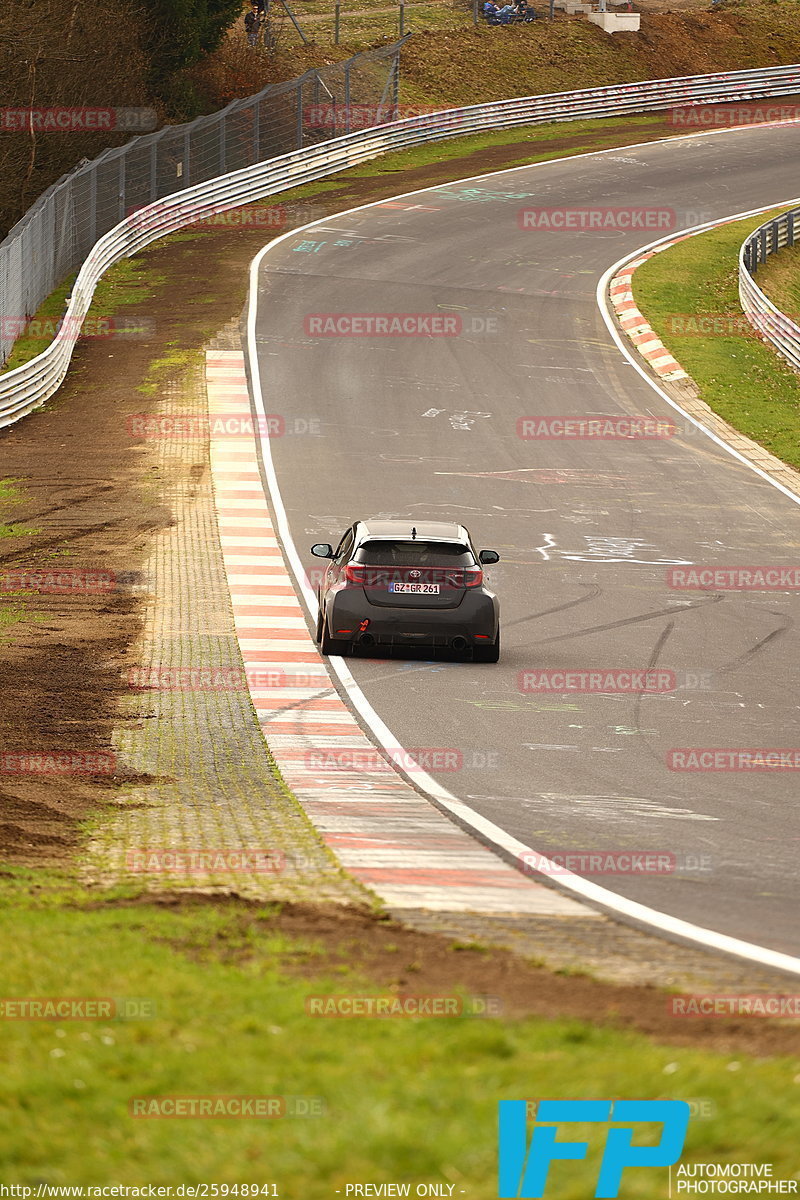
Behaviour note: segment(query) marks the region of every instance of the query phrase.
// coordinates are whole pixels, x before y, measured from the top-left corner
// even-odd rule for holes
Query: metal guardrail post
[[[395,118],[398,110],[399,98],[400,70],[400,51],[398,48],[393,59],[391,71],[391,85],[392,107],[393,116]]]
[[[89,234],[92,244],[96,243],[97,237],[97,170],[94,164],[89,176]]]
[[[150,177],[149,200],[153,203],[158,197],[158,141],[154,138],[150,145],[149,157]]]
[[[119,158],[118,181],[118,203],[119,221],[124,221],[126,214],[126,155],[120,153]]]
[[[777,308],[757,285],[753,277],[760,263],[765,262],[769,255],[781,249],[781,230],[786,229],[786,247],[795,245],[795,219],[800,213],[799,209],[793,209],[766,222],[751,233],[741,246],[739,257],[739,293],[741,306],[747,319],[762,339],[767,342],[796,370],[800,372],[800,325]]]

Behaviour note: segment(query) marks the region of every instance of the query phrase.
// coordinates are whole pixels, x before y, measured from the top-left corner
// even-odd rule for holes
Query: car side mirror
[[[324,544],[316,544],[311,547],[311,554],[317,557],[329,559],[333,558],[334,552],[332,546],[326,543]]]
[[[483,565],[490,565],[499,562],[500,558],[499,554],[493,550],[482,550],[479,554],[479,562]]]

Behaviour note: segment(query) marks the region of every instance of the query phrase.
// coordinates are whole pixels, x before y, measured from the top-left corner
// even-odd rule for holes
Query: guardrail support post
[[[393,58],[391,69],[391,78],[392,84],[391,88],[393,117],[397,115],[399,100],[400,59],[400,51],[398,50]]]
[[[96,166],[92,168],[90,176],[89,199],[89,227],[91,242],[92,246],[97,240],[97,173]]]
[[[156,201],[158,198],[158,143],[155,139],[151,142],[150,149],[150,181],[149,198],[151,203]]]
[[[126,156],[124,153],[119,155],[119,190],[118,194],[119,204],[119,221],[123,221],[126,216],[126,205],[125,201],[126,183]]]
[[[296,130],[297,148],[302,150],[303,144],[303,85],[301,81],[298,81],[296,92],[296,99],[297,115]]]

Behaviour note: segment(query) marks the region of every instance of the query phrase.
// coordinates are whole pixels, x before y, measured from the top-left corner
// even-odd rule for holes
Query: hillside
[[[795,0],[723,0],[713,8],[658,12],[652,0],[641,0],[642,19],[640,32],[607,35],[584,18],[559,18],[522,27],[474,27],[467,16],[461,29],[426,27],[423,16],[409,12],[408,23],[414,34],[402,55],[401,97],[408,102],[456,105],[619,82],[800,62],[800,4]],[[235,39],[197,69],[206,87],[216,88],[221,97],[229,96],[231,77],[239,74],[238,82],[257,91],[262,76],[256,63],[237,52]],[[270,65],[282,78],[291,78],[305,70],[348,56],[362,48],[361,43],[284,48],[284,42]]]
[[[520,27],[473,27],[467,0],[432,1],[408,6],[408,25],[414,32],[402,56],[401,101],[414,104],[456,105],[609,83],[800,61],[800,3],[796,0],[723,0],[711,10],[685,6],[698,0],[671,0],[682,11],[657,11],[670,0],[641,0],[641,32],[608,36],[581,16]],[[0,105],[152,106],[162,121],[210,111],[273,82],[292,78],[311,68],[348,58],[369,43],[354,34],[356,19],[369,19],[371,44],[386,44],[397,37],[395,10],[386,8],[386,0],[352,0],[358,7],[342,26],[354,39],[333,46],[328,28],[330,0],[304,0],[302,19],[317,41],[301,47],[293,31],[285,26],[274,52],[248,49],[239,17],[219,49],[155,82],[154,55],[139,0],[109,0],[90,9],[71,0],[16,0],[0,10]],[[75,164],[127,139],[127,134],[38,135],[0,132],[0,237],[44,189]],[[386,32],[376,35],[375,18]]]

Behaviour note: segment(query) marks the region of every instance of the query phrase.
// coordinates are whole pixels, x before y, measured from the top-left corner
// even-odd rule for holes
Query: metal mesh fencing
[[[222,111],[182,125],[168,126],[156,133],[140,136],[79,166],[52,185],[23,216],[0,245],[0,364],[4,363],[24,326],[46,297],[85,261],[98,239],[137,209],[197,184],[330,139],[350,131],[346,114],[353,102],[363,106],[366,124],[373,125],[389,120],[397,105],[400,50],[406,38],[392,45],[363,52],[346,61],[308,72],[296,80],[270,85],[254,96],[235,100]]]

